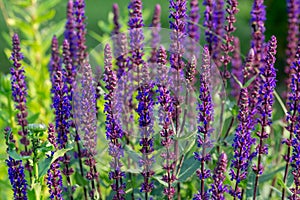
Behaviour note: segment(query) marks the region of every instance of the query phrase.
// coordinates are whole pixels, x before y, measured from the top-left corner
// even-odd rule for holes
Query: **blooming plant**
[[[8,57],[11,61],[10,74],[1,76],[0,82],[2,111],[0,125],[4,125],[2,139],[6,146],[2,156],[5,167],[0,166],[0,177],[5,178],[0,183],[10,190],[5,192],[9,199],[72,199],[112,199],[116,200],[135,199],[192,199],[196,200],[209,199],[219,200],[226,199],[300,199],[300,85],[299,0],[287,0],[288,22],[288,43],[284,57],[285,91],[280,95],[277,91],[280,84],[278,73],[281,69],[276,62],[280,56],[280,39],[275,34],[270,37],[266,34],[266,8],[264,0],[253,0],[251,10],[247,15],[250,19],[249,47],[247,56],[242,56],[241,49],[245,44],[240,41],[237,25],[239,12],[245,12],[239,6],[238,0],[169,0],[169,11],[158,4],[152,7],[153,13],[149,25],[145,14],[148,8],[144,8],[143,0],[128,0],[128,18],[124,19],[118,4],[114,2],[110,16],[112,23],[108,28],[102,24],[101,28],[109,30],[106,38],[91,32],[100,42],[92,51],[88,46],[89,30],[87,24],[86,2],[82,0],[68,0],[66,4],[66,21],[49,37],[42,24],[54,17],[43,18],[41,12],[60,4],[60,0],[43,2],[36,1],[16,4],[13,10],[2,13],[15,29],[10,33],[12,45]],[[168,13],[169,29],[162,27],[164,13]],[[33,9],[30,17],[17,6]],[[35,77],[33,69],[39,69],[43,74]],[[43,90],[38,83],[43,80],[47,90]],[[29,37],[25,41],[24,36],[33,33],[36,37]],[[41,43],[41,35],[45,36],[45,47]],[[33,26],[28,28],[22,17]],[[40,8],[40,13],[32,8]],[[30,69],[29,64],[37,66]],[[32,38],[36,43],[29,43]],[[8,4],[0,4],[0,8]]]

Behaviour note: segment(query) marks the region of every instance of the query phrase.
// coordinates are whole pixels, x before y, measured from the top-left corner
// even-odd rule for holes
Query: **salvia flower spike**
[[[213,146],[210,140],[210,136],[213,131],[212,124],[214,118],[214,114],[210,82],[210,72],[211,68],[210,57],[208,46],[203,47],[202,62],[202,73],[200,76],[200,93],[199,98],[200,102],[198,106],[198,127],[197,146],[202,149],[198,152],[194,152],[194,158],[200,162],[200,169],[198,169],[196,173],[200,180],[200,189],[198,193],[194,196],[193,200],[207,199],[209,198],[208,193],[205,189],[204,184],[206,179],[210,177],[210,170],[205,168],[205,163],[211,160],[211,157],[207,150]]]
[[[241,192],[240,183],[247,178],[248,170],[249,165],[252,159],[257,153],[251,153],[251,149],[255,142],[255,139],[251,137],[251,132],[252,130],[250,124],[251,118],[249,104],[249,96],[247,87],[240,90],[239,105],[239,110],[238,119],[239,123],[235,133],[235,136],[232,145],[234,149],[234,157],[232,161],[230,172],[231,180],[235,180],[235,186],[228,192],[235,198],[242,199]]]
[[[59,200],[63,200],[62,181],[62,176],[61,174],[59,160],[55,160],[51,165],[50,168],[47,173],[47,183],[49,190],[51,200],[52,199]],[[58,146],[55,133],[55,129],[53,124],[49,124],[48,131],[48,140],[54,147],[56,151]],[[53,151],[52,154],[54,153]]]
[[[224,184],[224,181],[226,177],[226,170],[228,161],[227,156],[224,152],[220,155],[215,170],[214,168],[214,173],[212,177],[213,179],[213,184],[211,185],[211,189],[210,189],[212,196],[211,195],[212,200],[225,200],[224,192],[225,194],[228,190],[227,185]]]
[[[122,148],[120,141],[123,136],[123,132],[117,120],[115,115],[116,111],[115,104],[115,91],[117,84],[117,79],[116,75],[112,69],[112,54],[110,46],[107,44],[104,51],[104,66],[105,64],[104,80],[106,84],[105,88],[109,91],[105,96],[106,104],[105,102],[104,111],[106,114],[106,137],[109,142],[109,151],[108,149],[109,154],[112,158],[110,165],[112,170],[109,174],[109,178],[115,182],[111,185],[112,189],[115,193],[113,199],[125,199],[125,188],[126,186],[123,180],[125,177],[125,173],[121,170],[122,164],[120,161],[121,158],[124,157],[124,151]]]
[[[295,183],[294,187],[290,189],[293,194],[288,199],[294,200],[299,198],[300,188],[300,164],[299,166],[300,158],[300,137],[298,132],[300,127],[300,115],[299,111],[300,91],[300,82],[299,84],[300,76],[300,48],[298,45],[298,50],[296,56],[297,60],[293,64],[291,67],[292,72],[291,77],[290,88],[288,105],[289,109],[287,115],[287,120],[288,124],[287,129],[290,133],[290,138],[284,141],[288,146],[288,148],[292,147],[292,154],[290,159],[289,154],[285,156],[286,162],[290,161],[293,169],[292,173],[294,177],[294,183]],[[290,153],[290,150],[287,151]],[[287,166],[286,169],[287,172]]]
[[[22,161],[23,160],[14,160],[13,158],[9,157],[6,161],[6,163],[8,167],[8,173],[11,185],[12,185],[14,193],[14,199],[21,200],[26,200],[28,199],[27,194],[27,182],[25,178],[25,174],[24,167]]]
[[[258,119],[258,123],[261,129],[255,134],[259,137],[259,143],[257,144],[256,151],[258,158],[257,164],[252,166],[252,168],[256,175],[253,197],[256,198],[256,193],[258,185],[258,180],[260,175],[263,174],[264,169],[262,163],[262,156],[268,154],[268,146],[263,143],[270,136],[267,132],[267,127],[271,126],[272,120],[271,121],[272,113],[272,107],[274,103],[274,95],[273,93],[276,86],[276,71],[274,67],[277,44],[276,36],[272,36],[268,44],[268,48],[267,53],[264,60],[264,66],[261,67],[259,75],[261,76],[261,80],[260,84],[259,93],[260,95],[258,101],[257,110],[260,115]]]
[[[22,155],[30,155],[32,150],[28,149],[28,147],[30,145],[30,141],[27,137],[28,132],[27,127],[28,124],[27,119],[27,115],[28,115],[26,103],[27,93],[27,88],[25,80],[25,71],[21,64],[21,62],[23,59],[23,55],[21,52],[19,36],[15,33],[12,38],[12,43],[13,47],[10,59],[13,61],[13,66],[11,69],[11,81],[12,93],[13,99],[15,103],[15,107],[18,112],[17,115],[17,121],[19,126],[20,124],[21,128],[21,130],[17,132],[21,137],[21,144],[24,145],[24,151],[20,151]]]

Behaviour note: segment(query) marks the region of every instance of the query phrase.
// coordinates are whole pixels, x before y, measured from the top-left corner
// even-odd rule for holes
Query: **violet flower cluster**
[[[291,75],[291,81],[289,86],[290,90],[288,97],[288,107],[289,109],[286,117],[288,122],[287,129],[290,133],[290,138],[283,141],[288,145],[288,149],[287,153],[284,157],[287,163],[286,168],[286,172],[288,169],[288,165],[290,161],[292,168],[292,173],[294,177],[294,181],[295,185],[290,189],[292,194],[288,199],[294,200],[299,198],[300,190],[300,137],[298,132],[300,127],[299,123],[300,115],[299,111],[300,91],[300,82],[299,84],[300,76],[300,48],[298,45],[298,49],[296,55],[296,60],[291,67],[292,74]],[[290,155],[291,151],[292,147],[292,155]]]
[[[159,46],[160,40],[160,36],[159,34],[161,27],[160,19],[161,15],[161,7],[158,3],[155,7],[155,8],[152,20],[151,27],[151,37],[152,35],[151,44],[151,55],[149,59],[149,62],[152,64],[156,64],[157,58],[158,44]]]
[[[224,184],[224,181],[226,177],[225,173],[227,170],[227,165],[228,161],[227,156],[225,153],[221,153],[215,169],[214,168],[214,173],[212,177],[213,179],[213,183],[211,186],[211,187],[210,191],[212,195],[211,198],[213,200],[225,200],[224,192],[225,193],[228,191],[227,186],[227,185]]]
[[[22,160],[16,160],[9,156],[9,158],[5,161],[7,165],[8,169],[8,174],[10,182],[11,183],[14,196],[14,199],[22,200],[26,200],[28,199],[27,192],[27,182],[25,178],[25,174],[24,167],[22,163]],[[4,132],[6,140],[6,145],[8,146],[7,151],[11,150],[10,148],[13,146],[17,152],[16,142],[13,137],[12,131],[10,127],[5,127]]]
[[[49,190],[50,195],[50,199],[61,200],[63,200],[62,181],[62,177],[60,169],[60,165],[59,160],[55,160],[51,165],[50,168],[47,173],[47,183]],[[56,141],[55,129],[53,124],[49,124],[48,131],[48,140],[54,147],[56,151],[58,147]],[[53,151],[52,154],[54,153]]]
[[[211,56],[218,68],[222,66],[221,56],[222,50],[222,38],[224,38],[225,31],[224,26],[225,20],[224,1],[225,0],[215,0],[214,4],[213,5],[213,15],[212,13],[213,19],[213,32],[212,43]]]
[[[13,158],[9,157],[6,161],[6,163],[8,167],[8,171],[9,179],[13,189],[14,193],[14,199],[19,200],[26,200],[28,199],[27,194],[27,182],[25,178],[25,174],[24,167],[22,161],[23,160],[14,160]]]
[[[152,183],[151,178],[154,174],[154,172],[152,169],[153,164],[155,161],[154,156],[151,154],[154,152],[153,143],[153,136],[152,138],[153,130],[153,108],[154,104],[153,97],[152,85],[145,84],[138,88],[138,94],[136,98],[139,102],[138,105],[137,112],[139,116],[139,129],[141,137],[139,143],[141,147],[140,151],[142,155],[139,162],[140,166],[143,168],[142,175],[144,178],[140,191],[145,193],[145,199],[149,198],[148,197],[148,193],[150,193],[154,187],[153,181]]]
[[[30,142],[28,138],[27,137],[28,133],[27,126],[28,125],[27,118],[28,113],[26,104],[27,88],[25,80],[25,71],[21,64],[21,62],[23,59],[23,55],[21,52],[19,36],[15,33],[12,38],[12,47],[13,45],[12,53],[10,58],[13,62],[13,66],[11,69],[11,86],[13,99],[15,103],[15,107],[18,112],[17,113],[17,120],[19,126],[20,124],[21,128],[22,129],[18,131],[18,133],[21,137],[20,141],[23,146],[24,144],[24,150],[21,151],[21,155],[28,156],[31,154],[31,150],[29,148]],[[30,168],[27,167],[28,170],[31,171]]]
[[[140,76],[141,72],[141,68],[145,66],[145,61],[143,60],[144,52],[143,47],[144,49],[144,36],[142,28],[144,27],[144,24],[142,16],[142,1],[140,0],[131,0],[131,1],[128,7],[129,11],[129,21],[128,21],[130,40],[130,51],[131,55],[130,59],[131,63],[129,67],[135,71],[136,73],[137,84],[140,85],[141,78]]]
[[[158,73],[163,75],[160,80],[158,80],[159,85],[157,91],[159,95],[158,98],[157,103],[159,103],[161,109],[160,118],[160,124],[163,126],[160,132],[161,140],[161,145],[166,149],[161,155],[164,161],[162,166],[164,173],[161,179],[168,185],[164,189],[163,193],[168,199],[172,199],[175,193],[175,189],[172,185],[176,178],[175,173],[174,175],[176,165],[174,152],[172,151],[172,147],[174,143],[172,136],[175,134],[171,127],[174,110],[173,99],[169,90],[168,84],[166,80],[166,74],[165,70],[167,62],[167,57],[166,50],[161,46],[158,51],[157,58],[158,69],[162,69]]]
[[[256,156],[256,153],[251,153],[251,149],[255,143],[255,139],[251,135],[252,130],[250,125],[251,117],[249,101],[249,94],[247,88],[243,88],[240,93],[239,102],[239,108],[240,108],[238,116],[238,120],[239,122],[232,145],[234,149],[234,157],[232,161],[230,170],[231,180],[235,180],[235,187],[230,190],[230,194],[235,198],[242,199],[241,192],[240,183],[247,178],[248,168],[250,164],[252,159]]]
[[[261,128],[256,134],[259,138],[259,143],[257,144],[256,151],[258,158],[257,164],[254,164],[252,168],[256,175],[255,183],[254,188],[254,199],[256,196],[256,191],[258,184],[258,180],[259,176],[263,173],[264,169],[261,160],[263,155],[268,155],[268,146],[264,144],[264,140],[270,136],[267,132],[266,128],[271,125],[272,109],[274,102],[274,97],[273,93],[275,89],[276,85],[276,71],[274,67],[277,44],[276,36],[272,36],[268,44],[267,54],[264,60],[265,65],[260,68],[260,72],[261,80],[260,84],[258,101],[257,110],[260,116],[258,119],[258,124],[260,124]]]
[[[170,21],[170,27],[172,30],[170,38],[171,38],[170,53],[171,51],[170,60],[171,67],[178,71],[179,71],[183,69],[185,65],[182,59],[184,52],[183,42],[185,37],[186,22],[185,21],[187,8],[186,7],[186,1],[184,0],[171,0],[169,1],[170,5],[170,14],[169,18],[173,19],[175,21]]]
[[[198,193],[194,196],[193,200],[207,199],[209,198],[208,193],[204,188],[205,180],[211,176],[210,170],[205,168],[205,163],[211,160],[211,157],[207,150],[212,147],[212,142],[211,144],[210,136],[213,130],[212,125],[214,118],[214,111],[211,92],[210,79],[210,72],[211,68],[210,57],[208,46],[203,47],[202,60],[202,68],[203,70],[200,76],[200,93],[199,98],[200,102],[198,106],[198,122],[199,124],[198,129],[197,144],[198,148],[201,148],[200,152],[194,152],[194,156],[196,160],[200,161],[200,169],[197,170],[197,175],[201,181],[200,185],[200,189]]]
[[[186,53],[187,58],[189,58],[195,55],[197,59],[199,58],[200,54],[200,45],[196,45],[199,43],[200,37],[200,30],[198,25],[200,18],[200,13],[199,4],[198,0],[191,0],[190,3],[190,10],[188,18],[187,29],[187,33],[189,37],[188,39],[188,43],[186,49],[187,52]]]
[[[210,53],[212,50],[213,33],[213,6],[214,0],[204,0],[203,3],[204,7],[205,5],[204,18],[203,25],[205,28],[205,38],[209,48]]]
[[[291,67],[296,60],[296,55],[298,43],[299,33],[299,29],[300,19],[299,21],[300,13],[300,2],[296,0],[286,0],[287,4],[288,22],[288,27],[287,42],[288,42],[286,50],[286,64],[285,71],[288,75],[289,76],[292,74]],[[289,84],[290,81],[286,82]]]
[[[106,136],[109,141],[109,154],[113,159],[110,164],[112,170],[109,174],[109,179],[116,181],[111,186],[113,191],[115,192],[113,199],[125,199],[124,195],[126,186],[124,182],[121,180],[125,178],[125,173],[121,170],[122,164],[120,161],[121,158],[124,157],[124,151],[120,143],[123,136],[123,132],[120,126],[117,121],[115,114],[116,110],[115,109],[116,104],[114,99],[115,97],[115,91],[117,83],[117,79],[116,75],[112,69],[112,53],[109,45],[107,44],[105,47],[104,59],[105,63],[105,67],[104,80],[106,84],[105,88],[109,91],[105,96],[106,103],[105,104],[104,111],[106,114]]]
[[[225,32],[224,36],[225,42],[225,43],[220,45],[223,51],[223,54],[220,59],[224,66],[223,75],[224,78],[229,78],[230,76],[230,74],[227,68],[228,64],[230,63],[232,58],[231,57],[230,53],[234,51],[235,48],[238,48],[238,46],[234,46],[233,42],[235,37],[232,34],[235,32],[236,28],[234,25],[235,21],[236,23],[236,18],[235,16],[238,12],[239,11],[237,7],[238,7],[238,1],[236,0],[227,0],[227,6],[226,10],[228,14],[226,17],[227,26],[226,24],[224,28]]]

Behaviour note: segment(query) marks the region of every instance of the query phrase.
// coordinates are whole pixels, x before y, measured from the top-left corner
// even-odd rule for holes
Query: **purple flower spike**
[[[173,30],[171,34],[171,38],[170,53],[171,51],[170,59],[171,67],[178,71],[182,70],[183,69],[185,64],[184,63],[182,59],[184,52],[183,41],[185,36],[186,24],[185,20],[186,16],[186,1],[184,0],[170,0],[170,14],[169,18],[173,19],[173,21],[170,21],[170,28]]]
[[[266,132],[266,128],[271,125],[272,108],[274,101],[274,97],[273,93],[276,86],[276,71],[274,67],[277,44],[276,36],[272,36],[270,42],[269,40],[267,54],[264,60],[266,65],[260,68],[260,73],[258,74],[262,77],[260,80],[259,96],[258,101],[257,110],[260,116],[258,119],[258,122],[261,126],[261,130],[255,133],[259,138],[259,143],[256,148],[256,152],[258,155],[258,161],[256,166],[255,164],[252,168],[256,175],[256,179],[254,187],[254,200],[256,197],[256,192],[258,185],[258,181],[259,175],[263,174],[263,166],[261,162],[262,155],[268,155],[268,146],[263,144],[264,140],[268,138],[269,134]]]
[[[113,191],[115,192],[113,199],[121,199],[121,200],[125,199],[125,190],[126,186],[122,180],[125,176],[125,172],[121,171],[122,164],[120,161],[121,158],[124,157],[124,151],[122,148],[120,141],[124,135],[117,121],[115,114],[116,110],[115,109],[115,91],[117,83],[117,78],[112,68],[112,54],[110,46],[107,44],[104,51],[104,66],[105,64],[104,80],[106,84],[105,88],[109,91],[105,96],[106,104],[105,102],[104,111],[106,114],[106,136],[109,143],[109,154],[112,158],[110,165],[112,170],[109,174],[109,178],[116,181],[111,185]]]
[[[210,72],[211,68],[210,57],[208,46],[205,46],[203,50],[202,59],[202,73],[200,76],[200,93],[199,98],[200,102],[198,105],[198,112],[199,110],[198,119],[198,131],[197,142],[198,146],[202,150],[199,152],[194,152],[194,158],[201,162],[201,167],[196,172],[201,182],[199,193],[195,195],[193,199],[196,200],[204,199],[208,199],[208,193],[204,189],[204,183],[206,179],[210,177],[210,170],[205,169],[205,163],[211,160],[211,155],[206,151],[213,146],[210,140],[210,136],[213,131],[211,124],[214,118],[213,113],[213,105],[211,93],[210,82]]]
[[[172,148],[174,143],[172,137],[174,133],[171,127],[172,119],[174,110],[175,110],[172,97],[170,92],[166,83],[166,77],[162,77],[158,82],[159,82],[157,93],[158,93],[158,102],[160,105],[160,113],[161,111],[160,121],[162,128],[160,132],[161,140],[161,145],[166,149],[161,155],[164,161],[163,164],[164,175],[163,175],[162,179],[168,186],[164,188],[164,193],[168,199],[173,199],[175,192],[175,188],[171,185],[176,179],[174,172],[176,166],[175,155]],[[167,57],[165,49],[161,46],[158,51],[157,57],[158,57],[157,63],[160,68],[158,74],[167,75],[163,71],[167,62]]]
[[[76,70],[72,64],[71,54],[70,49],[70,45],[68,41],[68,40],[65,39],[63,43],[63,62],[65,66],[66,74],[66,81],[68,85],[68,90],[70,98],[70,99],[72,98],[73,90],[73,85],[75,78],[76,74]]]
[[[67,6],[67,19],[65,27],[64,38],[67,40],[69,44],[70,56],[71,57],[74,70],[76,69],[76,65],[75,61],[77,61],[78,47],[77,43],[78,43],[76,34],[76,28],[75,13],[75,9],[74,5],[73,0],[69,0]]]
[[[118,4],[114,3],[116,4],[113,4],[113,17],[114,15],[113,20],[114,28],[112,32],[112,35],[116,35],[120,33],[121,24],[120,26],[119,21],[119,8]]]
[[[214,171],[214,173],[212,177],[213,179],[213,183],[210,190],[212,194],[211,199],[214,200],[225,200],[224,193],[228,191],[227,186],[223,183],[226,177],[226,174],[225,176],[228,161],[227,156],[225,153],[221,153],[216,167]]]
[[[188,55],[186,56],[189,58],[195,55],[198,60],[199,56],[200,50],[200,45],[198,44],[200,39],[200,35],[199,22],[200,16],[199,1],[197,0],[191,0],[190,3],[190,11],[188,19],[189,20],[187,26],[187,31],[189,38],[188,37],[187,51]]]
[[[300,103],[299,105],[300,99],[300,45],[298,48],[296,55],[296,60],[291,67],[291,81],[289,87],[290,90],[288,96],[288,111],[286,119],[288,124],[286,128],[290,133],[290,138],[283,141],[288,147],[288,154],[291,150],[289,149],[292,148],[292,155],[287,154],[287,155],[283,156],[287,163],[286,166],[286,172],[284,180],[288,177],[287,176],[289,161],[293,169],[292,173],[294,177],[294,183],[295,183],[294,187],[290,189],[292,194],[288,199],[295,200],[299,198],[300,190],[300,137],[298,133],[300,126]],[[283,191],[284,193],[284,188]]]
[[[238,119],[239,123],[235,133],[234,142],[232,145],[234,149],[234,157],[231,166],[230,174],[231,176],[231,180],[235,180],[235,187],[230,190],[230,194],[235,198],[242,199],[241,192],[241,188],[240,190],[239,184],[242,180],[246,179],[248,171],[248,167],[253,157],[256,156],[256,153],[251,153],[251,149],[255,142],[255,139],[251,137],[251,132],[252,130],[250,125],[251,117],[249,107],[249,96],[247,88],[243,88],[240,93],[239,104],[240,111],[239,109]]]
[[[213,36],[214,34],[212,33],[213,27],[213,8],[214,0],[204,0],[203,3],[203,4],[205,7],[204,16],[204,20],[203,25],[205,28],[205,34],[206,38],[205,38],[207,43],[209,47],[209,52],[213,51],[212,50],[212,46]]]
[[[243,67],[242,60],[240,54],[240,42],[238,38],[236,37],[234,37],[234,39],[233,43],[234,49],[232,58],[231,63],[232,63],[232,67],[231,71],[233,76],[239,81],[242,83],[243,83]],[[239,95],[240,87],[239,85],[234,78],[234,77],[231,77],[231,83],[232,89],[231,94],[237,99]]]
[[[285,73],[287,73],[290,79],[291,74],[290,69],[291,71],[291,66],[296,60],[296,56],[299,34],[299,26],[300,20],[299,22],[300,10],[300,2],[297,0],[287,0],[288,26],[287,43],[288,41],[286,52],[286,58],[287,58],[286,62]]]
[[[75,12],[75,16],[77,35],[77,43],[78,47],[77,58],[77,63],[79,66],[84,65],[87,58],[87,54],[86,50],[87,48],[85,44],[86,40],[86,29],[85,18],[86,20],[85,11],[85,1],[83,0],[76,0],[74,6]]]
[[[62,178],[60,168],[59,160],[55,160],[51,165],[50,168],[47,173],[47,183],[49,190],[51,200],[52,199],[59,200],[63,200],[63,196],[62,194],[63,192],[61,188],[63,188],[62,183]],[[48,129],[48,140],[54,147],[57,150],[58,147],[55,133],[55,129],[53,124],[49,124]],[[54,154],[54,152],[51,153]]]
[[[138,105],[137,112],[139,116],[139,124],[141,135],[140,144],[141,148],[140,151],[142,155],[140,159],[140,166],[143,168],[142,173],[143,178],[144,176],[144,181],[140,190],[140,191],[145,193],[145,199],[149,198],[148,197],[148,193],[150,193],[154,187],[153,182],[149,179],[154,175],[154,171],[151,169],[154,162],[155,162],[154,157],[150,154],[152,154],[154,150],[153,145],[153,136],[152,138],[153,130],[153,104],[154,104],[152,96],[153,95],[152,86],[147,84],[141,86],[138,90],[138,96],[135,98],[139,101]]]
[[[144,49],[144,36],[142,28],[144,27],[144,24],[142,16],[142,1],[140,0],[131,0],[131,1],[128,7],[129,11],[129,20],[128,25],[130,29],[129,30],[130,40],[131,58],[131,64],[130,69],[133,69],[136,73],[136,77],[138,85],[140,84],[140,77],[141,69],[144,65],[145,61],[143,60],[144,52],[143,47]]]
[[[225,38],[225,43],[221,45],[221,47],[224,53],[221,57],[221,61],[224,65],[223,76],[225,78],[229,78],[230,76],[230,74],[227,69],[228,64],[231,62],[232,58],[230,55],[230,53],[231,53],[237,48],[233,42],[235,42],[235,38],[232,34],[235,32],[236,28],[234,25],[235,21],[236,23],[236,19],[235,15],[238,13],[239,9],[237,8],[238,4],[238,1],[236,0],[227,0],[227,6],[226,10],[228,14],[226,17],[227,26],[226,24],[225,27],[225,33],[224,40]]]
[[[14,194],[14,199],[19,200],[26,200],[28,199],[27,194],[27,183],[25,178],[24,167],[21,160],[14,160],[13,158],[9,157],[6,161],[6,163],[8,167],[8,173],[11,185],[12,185]]]
[[[31,150],[28,149],[30,142],[27,137],[28,132],[27,127],[28,124],[27,119],[27,115],[28,115],[26,103],[27,92],[27,88],[25,80],[25,71],[21,64],[21,60],[23,59],[23,55],[21,52],[19,36],[16,33],[12,38],[12,43],[13,47],[10,59],[13,61],[13,66],[11,69],[11,81],[12,93],[13,99],[15,103],[15,107],[18,112],[16,117],[17,119],[17,123],[21,126],[21,130],[18,131],[18,133],[21,137],[20,141],[23,146],[24,144],[24,151],[21,151],[21,155],[27,156],[31,154]]]
[[[217,66],[217,67],[221,67],[222,66],[221,57],[222,49],[222,45],[223,41],[222,40],[224,37],[225,32],[224,25],[225,21],[225,17],[224,0],[215,0],[215,2],[213,10],[213,31],[214,31],[212,43],[212,49],[211,54],[212,58]]]
[[[149,58],[150,63],[155,63],[156,65],[157,57],[156,59],[158,46],[160,42],[160,37],[159,32],[161,28],[160,20],[161,12],[161,8],[159,4],[158,3],[155,7],[155,8],[152,20],[151,27],[151,37],[152,35],[151,44],[151,49],[152,47],[151,55],[150,60]]]
[[[252,37],[251,46],[253,49],[255,54],[254,61],[254,67],[255,69],[259,69],[263,64],[262,60],[264,57],[264,52],[263,48],[265,40],[264,31],[265,33],[265,28],[264,23],[266,19],[266,13],[264,4],[264,0],[254,0],[254,1],[251,13],[252,18],[251,19],[252,33]]]

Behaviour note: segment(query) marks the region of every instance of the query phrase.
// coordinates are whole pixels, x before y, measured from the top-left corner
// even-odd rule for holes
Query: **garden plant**
[[[125,8],[106,0],[98,0],[104,4],[112,4],[107,18],[109,22],[99,21],[99,33],[89,29],[86,8],[87,2],[83,0],[18,0],[12,1],[0,0],[1,13],[8,30],[2,31],[3,41],[9,41],[10,47],[1,52],[9,61],[1,66],[0,83],[0,137],[0,199],[34,200],[53,199],[113,200],[138,199],[192,199],[196,200],[209,199],[217,200],[228,199],[281,199],[300,200],[300,44],[299,40],[300,0],[252,0],[248,2],[233,0],[170,0],[156,5],[147,0],[121,0],[129,6]],[[286,19],[286,27],[279,30],[286,33],[284,52],[280,49],[282,43],[280,34],[267,32],[267,7],[279,3],[286,3]],[[240,11],[249,18],[245,26],[246,34],[239,31]],[[66,11],[62,20],[57,20],[56,10],[60,6]],[[169,26],[162,26],[165,19]],[[87,42],[91,36],[94,42]]]

